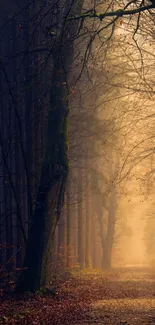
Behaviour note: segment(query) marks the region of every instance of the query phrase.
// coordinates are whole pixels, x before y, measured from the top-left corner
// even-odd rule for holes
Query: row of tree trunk
[[[48,280],[49,271],[48,267],[52,255],[53,243],[57,224],[60,219],[56,237],[55,251],[60,252],[60,247],[66,246],[66,266],[72,265],[72,259],[82,268],[99,265],[98,247],[101,247],[102,239],[99,235],[99,225],[97,221],[97,212],[91,181],[91,166],[90,161],[91,143],[82,138],[87,136],[87,113],[83,112],[81,127],[78,131],[85,130],[77,144],[76,150],[70,150],[70,171],[72,175],[67,182],[67,178],[69,166],[68,153],[68,122],[71,68],[74,57],[74,42],[80,31],[78,21],[66,23],[66,17],[71,14],[80,14],[82,9],[83,1],[51,1],[51,10],[40,1],[36,2],[26,1],[27,2],[8,1],[4,4],[0,22],[0,83],[0,214],[0,245],[1,253],[0,262],[7,269],[23,268],[17,286],[17,290],[22,291],[28,290],[35,291],[45,287]],[[75,136],[70,141],[75,145],[77,140]],[[104,247],[103,254],[107,251]],[[82,155],[78,157],[80,150]],[[64,220],[64,227],[61,225]]]

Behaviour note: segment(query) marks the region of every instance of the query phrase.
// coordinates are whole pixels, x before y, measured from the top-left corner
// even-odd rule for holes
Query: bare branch
[[[96,18],[100,20],[101,22],[104,18],[109,17],[117,17],[119,18],[123,16],[127,16],[135,14],[149,10],[155,8],[155,6],[154,4],[150,4],[152,5],[149,5],[141,7],[141,6],[137,8],[128,10],[121,9],[115,10],[117,11],[113,11],[102,13],[97,13],[95,10],[92,14],[92,11],[90,12],[79,15],[72,16],[68,17],[67,21],[77,20],[89,18]]]

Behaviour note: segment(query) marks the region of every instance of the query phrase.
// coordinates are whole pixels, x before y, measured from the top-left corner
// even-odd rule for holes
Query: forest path
[[[142,268],[126,268],[118,270],[115,270],[108,273],[103,277],[102,285],[98,283],[100,286],[101,293],[100,294],[100,298],[95,300],[95,291],[94,294],[94,301],[90,305],[90,309],[84,314],[83,312],[83,319],[80,319],[79,322],[73,322],[72,325],[96,325],[94,324],[103,325],[112,325],[125,324],[123,325],[155,324],[155,270],[153,270]],[[96,284],[97,293],[99,289]]]
[[[86,270],[74,273],[68,278],[64,277],[58,278],[58,285],[55,294],[49,295],[32,294],[26,293],[22,295],[10,294],[5,294],[0,297],[0,325],[90,325],[140,325],[151,325],[155,324],[155,269],[139,268],[126,268],[122,269],[115,269],[109,272],[101,272],[97,270]]]

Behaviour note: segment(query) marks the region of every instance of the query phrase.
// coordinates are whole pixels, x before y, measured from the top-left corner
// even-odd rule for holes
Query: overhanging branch
[[[103,13],[97,13],[96,11],[92,12],[84,13],[80,15],[70,16],[68,17],[67,21],[77,20],[89,18],[96,18],[100,20],[101,22],[104,18],[109,17],[119,17],[131,15],[138,13],[143,12],[147,10],[155,8],[155,6],[154,4],[150,4],[152,5],[149,5],[128,10],[120,9],[116,11],[114,11]]]

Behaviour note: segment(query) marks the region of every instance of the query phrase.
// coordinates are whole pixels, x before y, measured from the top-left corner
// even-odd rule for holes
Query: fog
[[[154,108],[154,95],[153,91],[148,96],[147,87],[151,87],[151,79],[154,75],[154,70],[147,60],[151,60],[151,54],[149,48],[149,35],[148,42],[144,40],[140,33],[136,35],[136,45],[134,42],[129,30],[127,32],[125,22],[123,26],[117,26],[112,44],[107,56],[107,67],[111,82],[111,97],[105,94],[100,97],[100,103],[98,113],[100,119],[113,121],[112,136],[116,134],[116,138],[112,138],[112,145],[107,144],[107,150],[113,151],[110,155],[112,162],[109,180],[116,190],[117,204],[117,208],[115,224],[115,236],[112,254],[112,262],[113,266],[128,266],[132,265],[139,266],[146,265],[150,266],[154,264],[153,233],[154,223],[153,185],[154,175],[154,125],[155,121]],[[100,169],[105,174],[105,162],[102,157],[99,164],[101,165]],[[142,47],[140,53],[138,46]],[[119,42],[120,47],[116,46]],[[116,96],[116,90],[119,95]]]
[[[143,30],[143,21],[133,38],[136,17],[123,17],[123,20],[118,19],[111,35],[111,29],[107,29],[100,32],[100,38],[95,38],[91,45],[91,49],[86,66],[82,66],[82,73],[70,97],[69,134],[69,140],[70,170],[68,179],[67,192],[60,222],[56,230],[55,243],[55,252],[61,254],[61,247],[64,247],[65,257],[67,264],[75,264],[81,269],[88,268],[109,269],[113,267],[144,266],[153,266],[155,254],[154,215],[154,206],[153,201],[155,160],[154,155],[155,140],[154,133],[155,118],[154,109],[154,81],[155,71],[153,61],[152,49],[154,45],[154,37],[152,33],[152,22],[148,21],[148,30]],[[75,45],[75,54],[80,52],[80,57],[76,56],[72,71],[71,85],[78,78],[82,54],[85,58],[85,49],[78,41]],[[145,25],[148,20],[145,16]]]
[[[130,198],[124,199],[120,209],[125,215],[127,222],[128,226],[130,230],[129,234],[121,237],[116,244],[116,248],[120,249],[119,250],[120,256],[120,261],[114,263],[117,266],[121,265],[122,266],[126,266],[133,265],[138,266],[149,263],[149,259],[146,253],[146,248],[144,236],[144,232],[146,220],[142,219],[146,217],[147,208],[147,204],[142,201],[143,197],[138,195],[134,198]],[[114,253],[115,255],[115,248]]]

